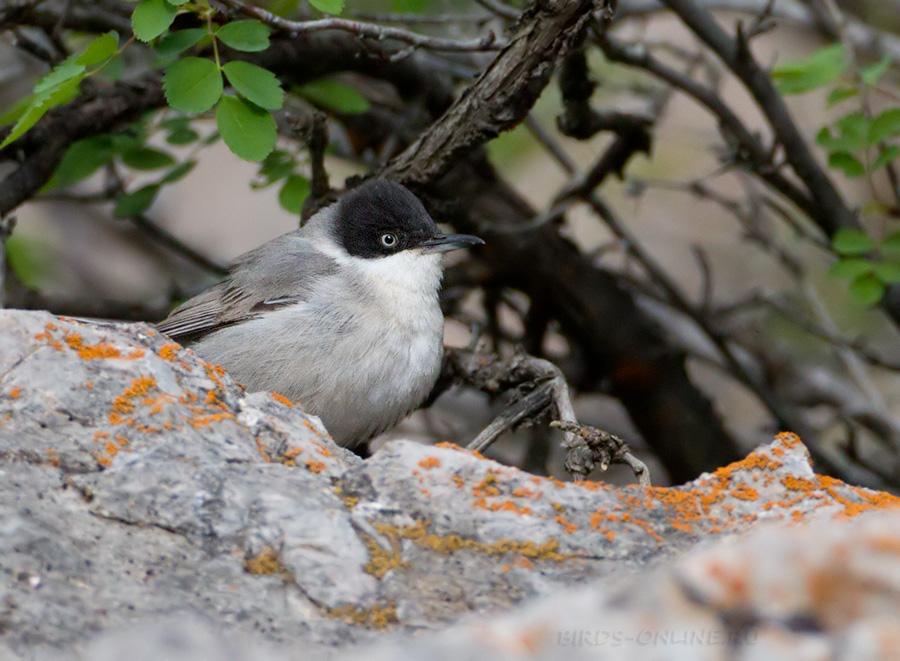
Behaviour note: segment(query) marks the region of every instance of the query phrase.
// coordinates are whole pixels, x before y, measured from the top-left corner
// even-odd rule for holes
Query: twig
[[[361,11],[350,11],[346,13],[356,19],[374,23],[398,23],[428,25],[438,25],[468,23],[483,24],[493,18],[482,13],[472,14],[447,13],[443,14],[424,14],[396,13],[372,13]]]
[[[478,4],[484,7],[493,13],[501,17],[512,20],[517,20],[521,15],[520,11],[503,3],[498,0],[475,0]]]
[[[225,276],[228,272],[228,267],[209,258],[193,248],[187,245],[181,240],[143,214],[138,214],[128,217],[131,221],[140,231],[168,249],[207,271],[218,276]]]
[[[649,471],[646,465],[629,451],[625,442],[618,437],[602,430],[586,425],[565,421],[552,421],[550,426],[575,435],[577,446],[569,448],[570,454],[566,461],[567,468],[571,471],[569,464],[573,454],[584,460],[584,466],[578,469],[586,476],[595,464],[599,464],[601,470],[606,471],[611,464],[627,464],[638,479],[641,486],[647,487],[651,486]]]
[[[810,216],[816,213],[816,203],[807,193],[778,171],[771,160],[771,151],[765,147],[715,91],[698,83],[690,77],[665,64],[656,58],[643,46],[623,43],[606,35],[597,35],[598,43],[609,60],[643,69],[685,93],[703,106],[716,117],[727,142],[735,144],[739,151],[734,155],[738,162],[745,162],[752,167],[754,172]]]
[[[846,27],[848,34],[858,48],[880,55],[900,59],[900,38],[854,19],[848,19]],[[772,17],[802,24],[819,31],[829,38],[834,38],[836,33],[833,25],[821,21],[814,4],[810,7],[797,0],[779,0],[772,6]],[[665,10],[664,4],[659,0],[620,0],[615,19],[619,21],[634,18],[644,18]],[[711,11],[725,11],[754,14],[764,9],[769,0],[698,0],[697,5]]]
[[[809,147],[792,118],[783,98],[778,92],[769,74],[759,66],[750,51],[742,30],[733,38],[725,32],[707,11],[701,8],[692,0],[661,0],[664,4],[677,14],[699,39],[707,45],[739,79],[750,93],[765,116],[779,143],[783,147],[786,159],[809,192],[815,212],[810,217],[830,236],[843,227],[858,228],[858,221],[829,177],[817,162]]]
[[[395,40],[419,48],[440,51],[467,52],[501,50],[505,45],[492,31],[480,39],[460,40],[432,37],[411,32],[403,29],[339,18],[331,18],[307,21],[293,21],[283,18],[263,9],[245,4],[239,0],[219,0],[220,4],[230,7],[247,16],[251,16],[276,29],[284,31],[293,36],[326,30],[339,30],[349,32],[363,38],[370,38],[378,41]]]

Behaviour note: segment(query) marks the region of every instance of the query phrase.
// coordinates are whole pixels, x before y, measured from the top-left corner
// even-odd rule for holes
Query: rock
[[[350,654],[447,657],[551,658],[559,655],[627,659],[625,640],[601,644],[578,633],[681,630],[754,635],[753,645],[704,645],[702,654],[752,654],[803,639],[811,650],[833,650],[838,643],[874,650],[890,636],[884,616],[897,607],[899,531],[897,513],[860,514],[897,507],[898,499],[815,474],[800,439],[785,433],[744,460],[678,488],[614,488],[595,482],[573,484],[537,477],[456,448],[393,441],[366,462],[334,444],[318,420],[275,393],[246,394],[228,375],[143,324],[90,324],[33,312],[1,311],[0,330],[0,658],[119,659],[136,649],[159,650],[155,658],[259,658],[328,656],[338,647]],[[851,543],[853,536],[872,541],[868,552]],[[837,560],[859,554],[859,568]],[[495,641],[510,643],[502,654]]]

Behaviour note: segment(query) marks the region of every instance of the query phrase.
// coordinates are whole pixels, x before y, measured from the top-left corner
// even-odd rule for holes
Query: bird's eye
[[[388,248],[394,248],[397,244],[397,238],[395,234],[391,233],[385,233],[380,238],[382,245]]]

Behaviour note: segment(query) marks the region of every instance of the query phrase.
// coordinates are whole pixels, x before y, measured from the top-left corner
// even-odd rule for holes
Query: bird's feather
[[[233,265],[225,279],[210,289],[190,299],[178,307],[156,327],[174,340],[193,342],[217,330],[255,317],[265,312],[307,299],[319,280],[336,272],[337,267],[333,259],[315,249],[298,231],[282,236],[245,254]]]

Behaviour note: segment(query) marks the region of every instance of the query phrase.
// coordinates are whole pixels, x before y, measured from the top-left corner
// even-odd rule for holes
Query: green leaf
[[[84,66],[92,66],[103,62],[113,56],[116,52],[118,48],[118,35],[111,31],[93,40],[86,49],[76,60],[76,64]]]
[[[836,44],[818,50],[805,60],[785,63],[775,68],[772,72],[779,90],[784,94],[799,94],[828,85],[839,77],[844,72],[849,62],[843,45]]]
[[[861,258],[841,258],[831,266],[827,273],[829,277],[847,279],[854,279],[860,276],[874,271],[875,265],[869,260]]]
[[[854,255],[863,254],[872,251],[875,247],[873,239],[866,233],[858,230],[846,229],[841,229],[835,235],[832,240],[833,249],[840,254],[849,255]]]
[[[189,173],[196,166],[196,161],[190,160],[176,166],[167,172],[160,182],[162,184],[173,183],[181,179]]]
[[[344,0],[309,0],[310,4],[317,9],[327,14],[338,15],[343,10]]]
[[[830,107],[843,101],[856,96],[859,94],[858,88],[852,87],[846,88],[835,88],[828,94],[827,103]]]
[[[900,283],[900,262],[896,261],[888,261],[880,263],[875,266],[875,274],[883,281],[890,284],[896,284]]]
[[[195,57],[188,57],[174,63],[166,70],[163,81],[166,97],[171,107],[185,112],[198,113],[206,111],[216,104],[223,92],[223,82],[221,73],[215,63],[206,59]]]
[[[889,145],[883,149],[869,169],[874,172],[885,166],[900,157],[900,147],[893,145]]]
[[[112,136],[113,144],[113,151],[120,154],[130,150],[140,148],[146,140],[146,133],[142,127],[137,127],[131,126],[132,132],[125,134],[119,134]]]
[[[853,156],[845,152],[834,152],[829,155],[829,166],[833,168],[843,170],[846,176],[853,178],[860,177],[865,174],[865,168],[861,162]]]
[[[268,155],[262,163],[259,171],[259,175],[264,180],[262,184],[257,184],[256,187],[259,188],[270,185],[276,181],[284,178],[293,173],[295,165],[295,160],[293,156],[287,152],[282,150],[275,150]]]
[[[76,79],[80,81],[83,77],[85,66],[77,63],[76,56],[71,56],[59,64],[37,81],[34,90],[35,94],[39,95],[43,92],[51,92],[63,83],[67,81]]]
[[[132,16],[132,25],[135,36],[141,41],[148,42],[164,33],[171,25],[175,18],[177,11],[173,6],[164,0],[144,0],[134,10]]]
[[[234,89],[243,96],[257,105],[267,109],[280,109],[283,104],[283,91],[277,78],[272,72],[256,65],[241,61],[231,61],[222,66],[226,77]]]
[[[265,24],[257,20],[243,20],[227,23],[216,32],[216,36],[228,46],[236,50],[248,52],[255,52],[264,50],[270,46],[269,38],[270,30]]]
[[[900,108],[894,108],[885,111],[873,119],[869,128],[868,139],[870,144],[875,144],[882,141],[887,138],[896,135],[900,135]]]
[[[141,188],[133,192],[124,194],[118,198],[114,211],[115,217],[127,217],[140,214],[147,210],[151,206],[160,187],[158,184],[152,184]]]
[[[159,169],[170,166],[174,163],[173,157],[168,153],[148,147],[140,147],[124,152],[121,157],[123,163],[131,168],[139,170],[152,170]]]
[[[880,62],[861,69],[860,74],[862,81],[867,85],[872,86],[877,85],[878,82],[888,69],[892,61],[890,57],[886,55]]]
[[[282,186],[279,193],[279,202],[282,207],[289,212],[298,215],[301,213],[303,204],[310,192],[309,183],[306,178],[296,175],[290,175]]]
[[[298,89],[299,93],[317,105],[348,114],[356,114],[368,111],[371,106],[368,100],[352,87],[334,79],[320,79],[303,85]]]
[[[19,100],[0,116],[0,127],[18,121],[31,105],[34,101],[35,95],[31,94]]]
[[[167,0],[168,3],[174,6],[179,6],[191,1],[192,0]]]
[[[838,131],[837,135],[832,135],[831,131],[826,127],[819,131],[816,138],[817,142],[830,151],[842,151],[850,153],[856,152],[866,148],[869,144],[868,139],[870,127],[870,121],[860,112],[854,112],[840,118],[836,123]]]
[[[34,289],[39,289],[41,279],[48,271],[48,261],[46,257],[46,247],[30,238],[25,238],[19,233],[15,232],[5,240],[5,253],[10,268],[27,287]]]
[[[113,156],[113,141],[110,135],[101,135],[73,142],[69,147],[51,179],[51,187],[71,185],[92,175],[96,170],[110,162]]]
[[[195,45],[208,34],[207,30],[203,28],[190,28],[172,32],[159,41],[156,47],[156,51],[159,56],[164,58],[175,56],[187,50]]]
[[[82,75],[65,80],[53,88],[46,90],[35,96],[30,106],[21,115],[11,131],[0,145],[1,150],[20,137],[39,121],[42,116],[53,107],[64,104],[76,97],[80,92],[79,85]]]
[[[900,232],[896,232],[885,237],[879,247],[881,252],[891,254],[900,254]]]
[[[196,141],[200,137],[198,133],[192,129],[186,128],[178,129],[171,132],[166,138],[168,143],[174,145],[186,145]]]
[[[230,96],[222,96],[216,111],[216,121],[219,132],[229,149],[240,158],[251,161],[259,161],[266,157],[273,149],[277,139],[277,127],[274,119],[269,112],[254,105],[244,99]]]
[[[882,298],[886,289],[886,283],[873,274],[866,274],[853,281],[850,285],[850,293],[854,300],[866,306],[872,306],[878,303]]]

